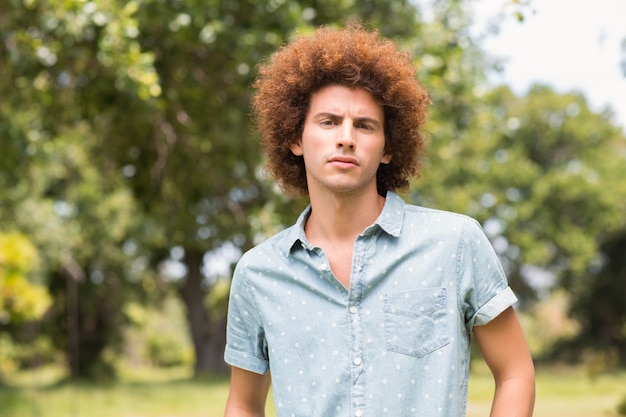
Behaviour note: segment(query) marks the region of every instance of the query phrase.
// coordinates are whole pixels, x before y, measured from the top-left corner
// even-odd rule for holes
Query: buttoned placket
[[[351,415],[358,417],[364,416],[365,412],[365,376],[366,362],[364,345],[365,339],[364,331],[362,326],[361,305],[363,298],[364,280],[363,276],[365,261],[367,250],[368,238],[360,235],[356,240],[354,246],[353,255],[352,270],[348,300],[348,320],[350,332],[351,376]]]

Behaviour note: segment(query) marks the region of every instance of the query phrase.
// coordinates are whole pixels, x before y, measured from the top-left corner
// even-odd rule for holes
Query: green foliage
[[[154,335],[148,340],[147,347],[147,355],[151,363],[156,367],[169,367],[185,365],[185,357],[180,345],[176,339],[167,335]]]
[[[619,364],[619,353],[616,347],[612,347],[607,349],[596,351],[588,349],[583,352],[583,358],[587,377],[594,382],[601,375],[615,370]]]
[[[525,286],[523,265],[534,265],[549,271],[563,279],[564,285],[581,281],[599,254],[599,245],[606,234],[624,227],[623,213],[624,201],[620,196],[623,189],[624,138],[619,129],[611,124],[606,116],[593,114],[582,97],[575,94],[560,95],[545,87],[538,86],[522,98],[515,97],[504,87],[485,95],[472,109],[471,123],[461,130],[455,129],[460,123],[438,121],[431,146],[430,157],[416,197],[427,204],[470,214],[488,226],[493,239],[500,239],[499,250],[519,291]]]
[[[80,287],[82,308],[81,315],[92,329],[94,323],[114,326],[114,320],[98,320],[89,315],[100,303],[90,303],[94,298],[84,293],[90,288],[106,288],[102,286],[91,287],[87,280],[101,280],[107,276],[111,278],[107,284],[113,284],[120,271],[125,269],[125,276],[131,278],[135,275],[129,258],[123,251],[121,245],[128,238],[134,203],[120,181],[103,170],[96,155],[92,154],[93,133],[87,123],[82,122],[64,125],[60,119],[59,125],[47,126],[34,122],[42,112],[42,107],[33,106],[34,110],[22,124],[11,122],[26,119],[18,110],[26,104],[22,102],[11,111],[18,117],[3,119],[0,125],[11,125],[13,135],[6,140],[17,145],[16,158],[3,160],[10,178],[16,171],[21,174],[12,178],[11,186],[3,189],[5,198],[0,206],[0,225],[18,230],[27,236],[39,250],[41,278],[46,278],[49,293],[57,300],[46,319],[51,321],[51,325],[41,327],[52,334],[59,347],[66,350],[68,333],[65,324],[67,316],[66,279],[87,284]],[[93,329],[94,334],[98,334],[108,343],[109,332]],[[86,353],[94,350],[85,345],[82,351],[84,358],[92,357]],[[112,302],[109,311],[113,318],[117,313]],[[112,301],[122,301],[123,297],[115,296]],[[99,297],[108,297],[103,290]],[[85,336],[78,341],[88,341]],[[24,301],[31,299],[25,296]]]
[[[124,339],[126,358],[117,358],[119,368],[125,362],[134,367],[150,366],[159,367],[189,366],[193,361],[192,349],[189,343],[183,308],[179,300],[170,294],[155,306],[148,307],[137,303],[128,303],[125,307],[125,314],[129,319],[129,323],[126,327]]]
[[[0,233],[0,325],[13,325],[41,318],[51,304],[51,299],[45,287],[32,281],[29,277],[30,273],[35,270],[38,256],[36,249],[26,237],[18,233],[6,234]]]
[[[222,278],[216,281],[210,294],[208,294],[206,298],[204,303],[207,307],[207,311],[212,312],[218,312],[225,311],[227,308],[230,289],[230,281]],[[214,322],[218,317],[213,317]]]
[[[255,66],[296,33],[305,33],[322,24],[339,26],[359,18],[415,55],[420,78],[434,100],[427,130],[431,139],[422,180],[416,182],[410,198],[418,203],[470,214],[484,223],[503,258],[515,289],[526,299],[533,298],[526,271],[529,265],[549,271],[577,300],[575,311],[584,312],[591,296],[615,295],[609,305],[617,306],[619,269],[612,269],[624,226],[624,138],[604,115],[593,114],[580,94],[558,94],[540,85],[521,98],[504,88],[490,89],[484,78],[490,63],[470,35],[466,2],[458,0],[433,1],[431,20],[423,20],[419,2],[378,0],[236,1],[82,0],[0,1],[0,228],[24,235],[36,251],[38,269],[19,272],[24,279],[11,281],[12,294],[18,290],[29,307],[20,307],[20,322],[40,316],[47,306],[44,293],[28,293],[42,283],[54,299],[43,327],[61,351],[82,353],[68,361],[75,372],[103,374],[123,345],[121,329],[130,321],[148,320],[128,305],[159,301],[172,283],[184,295],[197,360],[221,349],[227,285],[206,280],[202,256],[230,242],[242,250],[293,221],[304,204],[279,196],[260,168],[262,163],[248,111]],[[160,268],[174,247],[181,249],[188,274],[176,283],[168,282]],[[595,328],[610,315],[622,320],[621,309],[590,316],[585,328]],[[0,316],[18,318],[15,308],[9,313],[1,293]],[[154,341],[155,356],[164,356],[166,340]],[[514,14],[524,10],[525,2],[513,2]],[[598,334],[582,332],[591,340]]]
[[[546,286],[556,284],[572,294],[571,315],[583,324],[574,349],[580,352],[580,346],[619,347],[622,357],[626,357],[625,341],[620,328],[625,319],[622,256],[626,208],[626,140],[622,130],[611,123],[609,113],[594,114],[580,93],[558,94],[548,87],[538,85],[519,98],[506,87],[492,88],[485,84],[484,73],[489,69],[487,60],[468,34],[468,21],[461,2],[451,2],[435,10],[434,24],[423,27],[423,44],[414,43],[422,80],[429,90],[433,101],[428,129],[430,141],[421,179],[414,184],[410,199],[420,204],[468,214],[480,220],[500,255],[513,287],[525,305],[537,297],[535,285]],[[541,271],[543,281],[537,281],[536,271]]]
[[[18,362],[17,358],[18,350],[11,337],[7,334],[0,334],[0,381],[4,381],[8,377],[15,373],[18,369]]]
[[[565,291],[557,289],[551,290],[550,297],[545,297],[541,299],[530,308],[518,312],[521,324],[524,330],[526,339],[533,357],[538,361],[544,360],[552,351],[554,345],[563,340],[571,338],[580,333],[580,327],[579,323],[568,315],[570,307],[570,297]]]
[[[570,286],[574,297],[574,302],[572,306],[572,314],[581,324],[582,328],[580,334],[561,347],[561,351],[571,351],[575,358],[582,347],[601,352],[617,350],[618,358],[623,364],[626,360],[626,307],[624,303],[626,292],[623,284],[626,271],[626,262],[624,255],[626,248],[626,234],[622,231],[618,233],[608,233],[600,244],[599,253],[590,268],[588,278],[572,282]]]

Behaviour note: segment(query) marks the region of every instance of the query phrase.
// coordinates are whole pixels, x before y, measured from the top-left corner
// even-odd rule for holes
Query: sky
[[[580,91],[585,95],[593,110],[600,111],[609,105],[615,114],[614,123],[626,128],[626,78],[620,67],[621,60],[626,58],[626,51],[622,52],[622,43],[626,36],[626,0],[530,0],[524,10],[524,21],[520,22],[510,15],[514,10],[510,4],[512,0],[474,0],[472,3],[476,21],[475,31],[484,32],[488,22],[497,18],[501,25],[500,32],[485,39],[482,46],[489,55],[505,58],[504,73],[493,77],[493,81],[507,84],[518,94],[524,94],[531,84],[538,82],[550,85],[558,92]]]

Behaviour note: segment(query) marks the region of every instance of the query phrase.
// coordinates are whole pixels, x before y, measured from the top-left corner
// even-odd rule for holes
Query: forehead
[[[383,116],[383,106],[379,104],[371,93],[363,88],[359,87],[349,87],[341,85],[328,85],[318,90],[311,95],[309,110],[309,115],[324,112],[342,115],[349,114],[353,116],[368,117],[382,120]]]

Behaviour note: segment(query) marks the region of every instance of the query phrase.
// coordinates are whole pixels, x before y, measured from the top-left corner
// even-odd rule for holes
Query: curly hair
[[[418,175],[424,150],[424,140],[420,130],[426,120],[429,96],[416,79],[416,70],[408,53],[402,53],[390,40],[380,37],[376,31],[370,32],[359,25],[351,25],[341,30],[324,27],[317,29],[312,37],[300,37],[278,50],[271,59],[259,65],[258,77],[252,86],[257,90],[252,102],[252,112],[261,135],[261,148],[267,159],[266,167],[285,191],[308,196],[306,173],[302,156],[295,156],[289,146],[300,141],[312,94],[324,87],[333,84],[366,89],[383,108],[384,117],[385,152],[392,156],[390,164],[380,164],[377,174],[377,187],[379,195],[383,195],[389,190],[407,190],[412,176]]]

